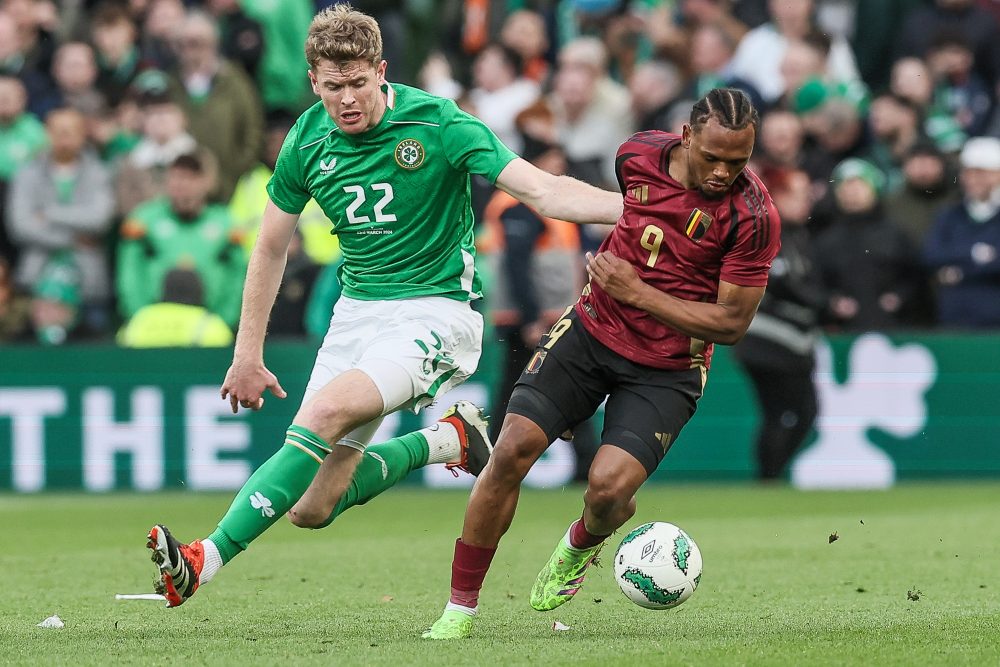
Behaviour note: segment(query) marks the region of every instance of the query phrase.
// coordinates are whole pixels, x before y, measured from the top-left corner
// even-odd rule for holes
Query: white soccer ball
[[[664,522],[651,522],[636,527],[624,537],[614,556],[614,571],[617,583],[625,596],[638,605],[650,609],[668,609],[678,606],[691,596],[700,582],[703,562],[699,548],[690,536],[677,526]]]

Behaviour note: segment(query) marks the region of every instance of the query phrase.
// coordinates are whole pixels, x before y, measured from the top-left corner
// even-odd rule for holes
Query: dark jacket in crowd
[[[938,323],[945,327],[965,328],[1000,327],[1000,234],[1000,211],[984,222],[975,222],[969,215],[964,202],[942,210],[928,233],[923,250],[923,259],[928,268],[938,275]]]
[[[859,311],[852,318],[840,321],[842,328],[851,331],[866,331],[896,328],[909,323],[917,292],[919,259],[915,250],[904,233],[887,218],[880,206],[868,212],[850,215],[839,212],[832,223],[816,240],[816,250],[824,281],[832,293],[856,299]],[[886,310],[880,302],[885,294],[896,294],[901,302],[899,309]]]

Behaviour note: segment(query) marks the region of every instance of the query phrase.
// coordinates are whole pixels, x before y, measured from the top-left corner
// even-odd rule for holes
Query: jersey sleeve
[[[735,285],[750,287],[766,286],[771,264],[780,247],[780,218],[768,192],[756,178],[750,176],[747,186],[733,196],[730,215],[734,218],[733,240],[723,260],[720,279]]]
[[[267,191],[270,198],[280,209],[287,213],[294,214],[300,214],[311,197],[306,189],[299,160],[298,137],[298,124],[288,132],[279,153],[274,171],[267,185]]]
[[[449,162],[455,169],[484,176],[493,184],[502,170],[517,157],[482,121],[459,109],[454,102],[448,101],[442,110],[441,119],[441,132],[442,142]]]

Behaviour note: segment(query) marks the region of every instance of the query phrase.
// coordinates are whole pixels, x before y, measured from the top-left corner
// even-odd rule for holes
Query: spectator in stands
[[[465,96],[465,89],[455,78],[450,62],[442,52],[437,51],[430,53],[418,73],[418,86],[424,90],[434,95],[458,101],[469,102]]]
[[[820,324],[829,299],[807,226],[812,204],[810,179],[802,170],[779,169],[771,172],[767,186],[781,218],[781,249],[770,269],[767,290],[745,336],[733,349],[735,357],[751,379],[762,414],[762,422],[757,434],[755,448],[758,478],[762,480],[778,479],[811,430],[817,414],[818,402],[813,377],[816,344],[821,336]]]
[[[644,31],[656,56],[673,62],[686,72],[691,71],[691,52],[694,35],[702,26],[716,26],[721,29],[725,36],[725,41],[733,45],[740,43],[747,33],[748,27],[732,14],[730,7],[731,3],[714,0],[682,0],[676,3],[670,2],[658,3],[644,22]]]
[[[872,141],[866,157],[887,175],[887,192],[894,192],[903,185],[902,162],[913,148],[924,139],[919,109],[910,101],[890,93],[886,93],[875,98],[872,102],[869,115],[869,125]]]
[[[940,209],[957,203],[961,200],[955,184],[954,171],[942,152],[931,142],[925,139],[912,147],[904,157],[902,165],[903,183],[899,189],[887,197],[886,208],[897,225],[907,236],[914,248],[922,248],[925,244],[926,235]]]
[[[938,290],[938,324],[952,328],[983,328],[1000,326],[1000,139],[992,137],[979,137],[968,140],[961,153],[960,184],[964,201],[941,210],[926,238],[923,248],[924,263],[935,273]]]
[[[165,71],[171,71],[177,64],[177,56],[176,41],[178,33],[182,32],[186,14],[185,4],[180,0],[151,0],[147,9],[142,16],[139,46],[145,66]]]
[[[19,47],[24,56],[25,66],[35,71],[47,73],[51,70],[53,56],[56,46],[55,32],[59,23],[59,13],[53,0],[3,0],[3,11],[13,19],[17,28]]]
[[[805,139],[805,132],[801,119],[790,111],[776,109],[764,115],[761,121],[761,128],[757,147],[751,159],[754,170],[767,182],[767,173],[773,170],[784,171],[799,168],[803,161],[803,150]]]
[[[41,154],[17,172],[11,184],[8,223],[11,240],[18,246],[17,283],[29,290],[55,255],[68,255],[80,274],[80,294],[86,333],[99,333],[107,330],[111,291],[105,249],[105,235],[111,225],[114,205],[109,173],[94,150],[87,146],[87,128],[84,116],[74,109],[58,109],[48,113],[46,130],[51,149]]]
[[[521,67],[520,75],[542,86],[547,83],[551,72],[550,63],[545,59],[549,48],[549,39],[543,15],[528,9],[520,9],[512,12],[505,18],[500,34],[500,40],[502,44],[518,53],[520,57]]]
[[[732,34],[719,24],[710,23],[699,26],[692,34],[688,67],[690,75],[689,83],[684,93],[685,97],[700,99],[715,87],[736,87],[747,93],[757,108],[763,108],[761,96],[752,83],[735,75],[732,64],[737,42],[733,40]]]
[[[37,110],[36,105],[42,105],[51,85],[47,75],[48,69],[41,70],[33,68],[28,62],[26,52],[22,45],[22,37],[19,32],[17,24],[12,16],[5,11],[0,11],[0,76],[10,76],[19,79],[23,85],[27,95],[27,108],[33,112]]]
[[[840,328],[851,331],[891,329],[906,323],[918,283],[915,278],[916,256],[903,232],[896,227],[884,212],[880,199],[885,185],[885,176],[872,163],[852,157],[839,164],[832,174],[837,209],[830,225],[816,240],[817,255],[824,282],[831,292],[830,310]]]
[[[930,70],[925,61],[916,57],[905,57],[893,62],[890,73],[890,92],[913,103],[917,108],[926,113],[932,102],[934,84],[934,80]]]
[[[88,123],[95,121],[105,111],[106,103],[104,96],[95,87],[98,73],[97,66],[93,50],[88,44],[81,42],[66,42],[57,48],[54,55],[52,69],[52,77],[54,85],[44,100],[37,106],[43,115],[53,108],[70,107],[79,111],[88,119]]]
[[[923,133],[932,139],[939,149],[947,153],[958,153],[967,137],[958,122],[946,109],[939,108],[934,98],[935,81],[930,69],[925,61],[914,57],[905,57],[896,61],[892,66],[890,77],[890,93],[913,104],[921,116]]]
[[[927,63],[935,82],[934,95],[935,107],[952,117],[967,136],[977,136],[985,132],[992,110],[993,102],[991,88],[973,68],[974,54],[969,44],[964,43],[959,35],[941,32],[933,40],[927,53]],[[1000,25],[995,29],[1000,36]]]
[[[94,12],[90,22],[91,39],[96,50],[96,59],[98,71],[96,86],[110,106],[115,107],[123,100],[127,91],[140,70],[141,62],[140,54],[137,44],[137,27],[126,9],[113,2],[108,2],[99,6]]]
[[[16,259],[16,250],[9,237],[7,218],[7,208],[9,183],[18,169],[35,157],[47,144],[47,138],[44,127],[35,116],[26,111],[27,96],[24,86],[18,78],[7,75],[0,75],[0,255],[8,258],[12,261]]]
[[[31,324],[36,340],[43,345],[59,345],[78,339],[81,302],[81,274],[71,254],[63,252],[51,256],[39,275],[31,290],[30,314]]]
[[[119,308],[124,319],[130,318],[142,307],[161,299],[164,276],[173,268],[191,268],[198,273],[205,287],[205,306],[231,326],[235,326],[239,316],[241,289],[247,263],[238,236],[225,206],[206,203],[212,186],[211,176],[205,163],[197,154],[185,154],[175,159],[167,171],[166,195],[138,206],[123,224],[118,248],[116,277]]]
[[[636,130],[667,130],[669,124],[668,117],[680,94],[683,82],[679,71],[673,63],[663,60],[648,60],[636,66],[628,82],[628,86],[631,99],[631,109],[636,119]]]
[[[828,222],[828,214],[832,203],[829,191],[831,174],[836,165],[850,157],[861,157],[868,152],[868,140],[864,119],[856,103],[839,97],[826,97],[827,93],[821,92],[824,97],[817,107],[801,115],[809,139],[803,158],[802,167],[810,174],[818,202],[814,212],[814,221],[820,228]]]
[[[974,55],[977,73],[986,81],[992,81],[1000,77],[1000,42],[997,38],[999,28],[995,17],[988,11],[976,5],[976,0],[933,0],[933,4],[915,9],[906,16],[897,38],[896,47],[896,57],[909,56],[926,57],[935,38],[943,31],[959,35],[963,43],[967,45]]]
[[[120,161],[141,141],[141,112],[134,96],[127,98],[114,107],[105,107],[104,111],[91,125],[91,140],[99,151],[105,163],[117,170]]]
[[[886,199],[886,209],[893,222],[908,237],[910,245],[918,250],[924,247],[927,234],[936,216],[942,208],[957,203],[960,199],[950,163],[931,141],[925,139],[913,146],[904,158],[902,163],[903,185]],[[925,266],[920,266],[914,312],[915,325],[930,327],[936,322],[936,285],[931,271]]]
[[[263,214],[268,198],[266,187],[273,173],[282,144],[295,119],[286,113],[278,111],[271,114],[268,120],[261,160],[253,169],[242,177],[229,204],[229,212],[242,240],[248,258],[257,238]],[[326,265],[339,259],[340,255],[338,237],[332,234],[330,221],[315,200],[310,199],[299,218],[297,229],[302,235],[304,252],[315,264]]]
[[[309,25],[316,9],[310,0],[240,0],[239,5],[249,18],[259,23],[263,32],[263,51],[256,81],[265,111],[270,112],[281,110],[297,115],[316,100],[309,83],[303,51]],[[382,23],[384,36],[396,33],[397,39],[384,39],[386,59],[397,68],[406,67],[407,61],[402,43],[402,7],[392,3],[372,3],[369,8],[384,7],[384,12],[397,18],[396,24]],[[395,81],[402,72],[389,72],[390,79]],[[393,59],[391,51],[398,49],[399,57]],[[367,2],[361,5],[362,11],[369,11]],[[411,16],[417,13],[413,9]]]
[[[769,0],[769,7],[772,20],[752,30],[740,41],[732,62],[732,70],[735,76],[750,82],[768,104],[774,103],[786,93],[785,82],[781,74],[781,65],[789,43],[821,32],[813,21],[814,0]],[[832,81],[854,81],[859,78],[856,64],[849,45],[843,37],[835,37],[831,42],[829,53],[826,63],[826,72]]]
[[[240,177],[256,165],[262,140],[263,118],[260,102],[252,82],[242,70],[220,56],[217,30],[210,16],[200,12],[189,12],[175,35],[179,66],[171,83],[171,96],[187,113],[189,131],[199,144],[212,151],[219,165],[218,200],[228,202]]]
[[[860,2],[842,3],[836,0],[831,4],[841,7],[849,7],[854,10],[851,43],[862,79],[870,90],[882,92],[890,81],[890,71],[887,66],[893,60],[895,47],[904,18],[918,6],[926,4],[926,0],[894,0],[890,2]]]
[[[264,46],[263,31],[261,25],[246,14],[238,0],[208,0],[207,8],[218,24],[220,35],[220,53],[226,58],[242,67],[249,77],[257,81]]]
[[[522,147],[522,139],[515,126],[515,117],[538,98],[540,89],[537,83],[520,75],[521,67],[520,56],[511,49],[496,43],[486,45],[473,62],[473,76],[474,86],[468,93],[471,103],[475,106],[478,117],[512,150],[520,154]]]
[[[555,114],[559,141],[565,151],[568,162],[568,173],[591,184],[613,188],[617,181],[614,164],[617,147],[634,131],[628,91],[609,78],[607,72],[607,55],[603,44],[597,38],[583,37],[569,43],[560,50],[553,92],[547,100]]]
[[[829,37],[817,31],[812,31],[802,38],[788,41],[780,66],[785,92],[776,102],[778,106],[791,109],[797,113],[807,113],[827,99],[839,98],[849,100],[862,109],[867,107],[869,94],[866,86],[857,78],[845,78],[842,73],[834,73],[830,67],[832,43]]]
[[[30,301],[28,297],[15,287],[10,262],[0,253],[0,344],[23,341],[29,339],[31,333],[30,310]]]
[[[167,94],[165,89],[154,89],[136,95],[142,119],[141,124],[142,135],[135,147],[123,158],[119,167],[116,182],[117,212],[123,216],[127,215],[137,206],[164,194],[167,169],[179,155],[194,153],[199,145],[186,129],[187,122],[184,112]]]
[[[174,268],[164,276],[162,300],[140,308],[118,332],[116,339],[119,346],[134,348],[195,347],[224,347],[232,344],[234,338],[232,330],[218,315],[205,308],[203,304],[203,285],[198,273],[190,269]]]

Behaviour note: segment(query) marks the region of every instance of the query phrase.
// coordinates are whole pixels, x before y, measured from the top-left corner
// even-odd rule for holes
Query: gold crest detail
[[[412,170],[421,166],[425,158],[425,150],[421,143],[414,139],[404,139],[397,144],[394,153],[395,160],[399,166],[405,169]]]

